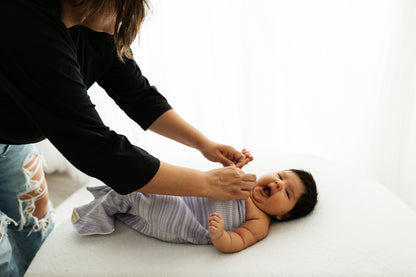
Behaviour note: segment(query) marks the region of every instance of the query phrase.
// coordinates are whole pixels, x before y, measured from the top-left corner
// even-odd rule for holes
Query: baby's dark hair
[[[283,218],[277,221],[287,221],[299,218],[305,216],[311,212],[314,208],[316,206],[318,193],[317,194],[317,189],[315,181],[311,173],[301,169],[288,169],[297,175],[301,180],[307,192],[301,195],[293,209],[286,214]]]

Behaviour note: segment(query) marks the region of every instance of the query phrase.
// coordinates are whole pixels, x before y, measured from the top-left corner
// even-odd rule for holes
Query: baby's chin
[[[257,205],[260,203],[258,202],[254,199],[252,194],[250,194],[250,197],[249,197],[256,207],[262,212],[266,215],[270,217],[272,220],[277,218],[276,217],[275,215],[272,215],[268,213],[261,208],[261,205]]]

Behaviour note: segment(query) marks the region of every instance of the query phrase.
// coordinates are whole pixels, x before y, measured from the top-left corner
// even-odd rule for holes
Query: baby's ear
[[[291,214],[287,213],[283,215],[277,215],[276,218],[278,221],[283,221],[289,218],[291,216],[289,215]]]

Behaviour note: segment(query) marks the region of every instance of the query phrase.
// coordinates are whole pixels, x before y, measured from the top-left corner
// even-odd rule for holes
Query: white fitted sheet
[[[219,252],[212,246],[167,243],[141,235],[120,222],[116,222],[116,231],[110,235],[81,237],[74,230],[70,220],[73,207],[89,202],[93,198],[85,188],[80,189],[59,207],[56,215],[58,219],[56,228],[43,245],[26,273],[25,277],[64,276],[193,276],[289,276],[298,277],[352,276],[356,277],[389,276],[412,277],[416,276],[416,213],[375,180],[358,171],[313,157],[279,154],[272,157],[268,155],[256,155],[256,159],[250,167],[250,171],[260,174],[278,169],[299,168],[310,170],[317,181],[319,196],[318,205],[312,214],[302,219],[284,223],[276,223],[271,226],[269,235],[262,241],[238,253],[232,254],[224,254]],[[97,180],[91,179],[87,185],[99,184]]]

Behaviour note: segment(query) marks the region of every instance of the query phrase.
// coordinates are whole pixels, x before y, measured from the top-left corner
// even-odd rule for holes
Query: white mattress
[[[276,155],[274,160],[267,155],[258,155],[249,170],[259,174],[278,169],[299,168],[310,170],[317,181],[319,196],[318,204],[314,212],[308,217],[290,222],[272,224],[268,237],[262,241],[245,250],[235,254],[224,254],[219,252],[212,246],[201,246],[182,244],[171,244],[141,235],[120,222],[116,222],[116,231],[111,235],[80,237],[73,229],[70,218],[73,207],[89,202],[93,198],[83,187],[58,208],[56,216],[58,223],[53,233],[49,236],[26,273],[25,277],[64,276],[203,276],[303,276],[307,277],[344,276],[389,276],[412,277],[416,276],[416,213],[376,181],[362,173],[317,158],[292,155]],[[91,180],[88,185],[98,184],[97,180]]]

